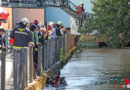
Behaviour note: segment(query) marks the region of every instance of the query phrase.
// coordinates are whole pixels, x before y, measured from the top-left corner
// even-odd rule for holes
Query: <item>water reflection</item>
[[[69,62],[69,63],[65,65],[63,69],[61,71],[61,76],[64,76],[66,79],[68,85],[65,87],[54,88],[50,87],[44,89],[47,90],[127,90],[125,86],[124,88],[123,85],[120,89],[119,87],[113,88],[113,84],[124,85],[125,85],[125,81],[124,83],[125,78],[128,78],[130,81],[130,49],[89,49],[88,53],[87,55],[87,51],[84,49],[81,50],[83,51],[77,51],[73,56]]]

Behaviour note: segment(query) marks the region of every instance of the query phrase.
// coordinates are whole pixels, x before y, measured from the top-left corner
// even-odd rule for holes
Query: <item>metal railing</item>
[[[62,48],[62,53],[65,57],[65,53],[67,53],[74,45],[74,40],[75,36],[74,35],[66,34],[66,35],[58,37],[57,39],[52,39],[48,40],[43,43],[40,43],[38,46],[38,61],[37,70],[35,70],[34,65],[35,64],[36,64],[33,59],[33,47],[26,47],[20,50],[18,50],[7,48],[2,48],[1,59],[1,69],[0,73],[1,77],[0,81],[1,79],[0,85],[1,83],[1,90],[22,90],[26,87],[27,87],[29,83],[33,82],[36,78],[36,76],[42,76],[43,72],[43,71],[47,71],[51,68],[58,62],[60,62],[60,58],[61,50]],[[9,70],[11,72],[10,75],[11,76],[7,79],[8,74]],[[11,54],[6,52],[11,51]]]

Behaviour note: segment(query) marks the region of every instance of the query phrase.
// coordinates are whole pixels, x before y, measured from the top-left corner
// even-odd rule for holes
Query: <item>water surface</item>
[[[129,90],[127,89],[126,89],[125,82],[124,83],[125,78],[128,78],[130,81],[130,49],[89,49],[87,54],[87,50],[85,49],[81,49],[83,50],[77,50],[74,54],[71,59],[61,70],[61,76],[65,76],[66,80],[68,85],[65,87],[53,88],[55,87],[49,87],[45,88],[45,90]],[[117,87],[114,87],[113,89],[113,84],[120,85],[121,85],[121,88]]]

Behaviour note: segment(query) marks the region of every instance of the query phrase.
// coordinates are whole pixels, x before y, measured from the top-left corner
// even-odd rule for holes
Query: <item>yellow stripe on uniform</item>
[[[35,51],[38,51],[38,48],[35,48]]]
[[[21,49],[25,47],[23,47],[13,46],[14,49]]]
[[[40,39],[43,37],[39,36],[39,40]]]

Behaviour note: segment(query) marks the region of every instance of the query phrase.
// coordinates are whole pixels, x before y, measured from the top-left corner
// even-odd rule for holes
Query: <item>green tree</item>
[[[109,47],[120,48],[118,47],[123,47],[127,45],[128,41],[130,41],[130,4],[128,4],[129,0],[92,0],[93,6],[93,10],[92,8],[93,13],[93,17],[87,17],[85,23],[85,27],[78,31],[81,33],[90,33],[94,31],[92,30],[97,30],[97,32],[98,32],[96,36],[102,38],[104,38],[106,43],[107,43]]]

